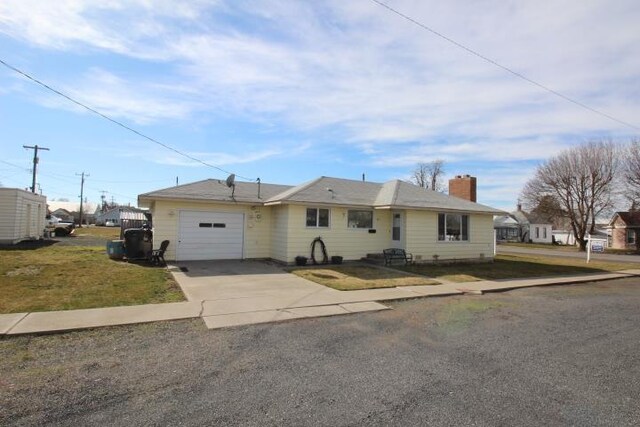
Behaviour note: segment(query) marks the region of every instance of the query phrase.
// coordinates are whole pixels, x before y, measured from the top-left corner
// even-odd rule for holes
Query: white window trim
[[[471,243],[471,215],[467,213],[442,212],[441,212],[438,212],[436,216],[436,244],[462,244]],[[446,235],[446,215],[454,215],[467,216],[467,240],[440,240],[439,237],[438,223],[440,214],[445,214],[445,237]]]
[[[373,210],[365,209],[347,209],[346,220],[347,218],[346,224],[346,228],[350,230],[368,230],[373,229],[375,228],[374,223],[375,225],[375,213]],[[351,211],[370,212],[371,214],[371,227],[349,227],[349,212]]]
[[[305,228],[312,229],[327,229],[331,228],[332,221],[331,214],[331,210],[330,208],[322,207],[311,206],[307,206],[306,205],[304,213],[305,212],[304,220]],[[307,210],[309,209],[316,209],[316,224],[315,226],[311,226],[307,225],[306,218]],[[328,225],[326,226],[320,226],[319,223],[319,219],[320,209],[326,209],[328,212]]]

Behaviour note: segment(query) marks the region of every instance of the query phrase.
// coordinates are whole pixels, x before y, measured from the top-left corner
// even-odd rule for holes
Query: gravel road
[[[41,336],[4,338],[0,340],[0,425],[296,425],[420,425],[537,426],[541,425],[640,426],[640,279],[635,278],[590,284],[528,289],[496,294],[422,299],[395,303],[390,311],[209,331],[200,320],[159,323]]]

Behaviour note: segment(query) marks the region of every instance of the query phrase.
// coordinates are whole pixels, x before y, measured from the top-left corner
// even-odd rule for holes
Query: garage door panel
[[[243,255],[244,214],[239,213],[206,212],[200,211],[181,211],[179,221],[178,260],[240,259]]]

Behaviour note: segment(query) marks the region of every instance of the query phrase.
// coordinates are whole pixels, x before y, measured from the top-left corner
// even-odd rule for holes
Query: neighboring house
[[[145,210],[140,209],[128,206],[118,206],[103,212],[96,213],[95,220],[96,225],[104,225],[109,222],[118,227],[122,225],[124,221],[146,221]]]
[[[56,209],[56,210],[51,212],[51,216],[52,215],[58,218],[63,221],[68,222],[74,222],[74,218],[73,214],[65,209],[61,208]]]
[[[577,244],[577,242],[574,235],[573,230],[569,229],[553,229],[552,232],[553,237],[558,244],[572,246]]]
[[[552,243],[552,224],[537,215],[523,211],[521,205],[518,203],[517,210],[511,213],[511,216],[517,221],[521,228],[521,234],[522,238],[525,242],[542,243]]]
[[[520,230],[521,232],[520,224],[510,215],[501,215],[494,217],[494,228],[496,235],[496,240],[503,242],[520,242]]]
[[[616,212],[613,216],[608,225],[611,232],[611,247],[615,249],[637,249],[637,244],[638,234],[640,231],[640,211],[630,211],[626,212]]]
[[[12,188],[0,188],[0,243],[5,244],[13,244],[25,240],[43,238],[45,226],[46,205],[46,197],[23,190]]]
[[[80,203],[78,202],[52,201],[48,201],[48,210],[55,216],[66,221],[69,221],[79,223],[80,219],[79,217]],[[97,204],[92,202],[83,202],[83,224],[87,224],[94,223],[94,213],[97,208]],[[62,210],[61,215],[56,214],[56,212]],[[67,214],[63,214],[65,210]]]
[[[338,255],[347,260],[356,260],[389,247],[398,247],[414,254],[417,261],[465,259],[492,259],[494,252],[493,215],[503,213],[493,208],[475,203],[475,177],[455,177],[450,182],[450,195],[424,189],[409,183],[397,180],[378,183],[323,177],[294,187],[281,185],[239,182],[231,189],[222,181],[211,179],[138,195],[138,206],[149,208],[152,214],[156,247],[161,240],[171,240],[165,258],[172,260],[203,260],[261,258],[293,263],[297,255],[309,256],[313,239],[320,236],[326,245],[329,256]],[[456,195],[473,196],[473,200],[460,199]]]

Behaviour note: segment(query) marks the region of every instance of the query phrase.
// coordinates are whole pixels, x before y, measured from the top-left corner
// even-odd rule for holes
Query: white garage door
[[[204,260],[227,259],[241,259],[243,255],[243,233],[244,215],[240,213],[228,213],[193,211],[180,211],[178,237],[177,260]]]

